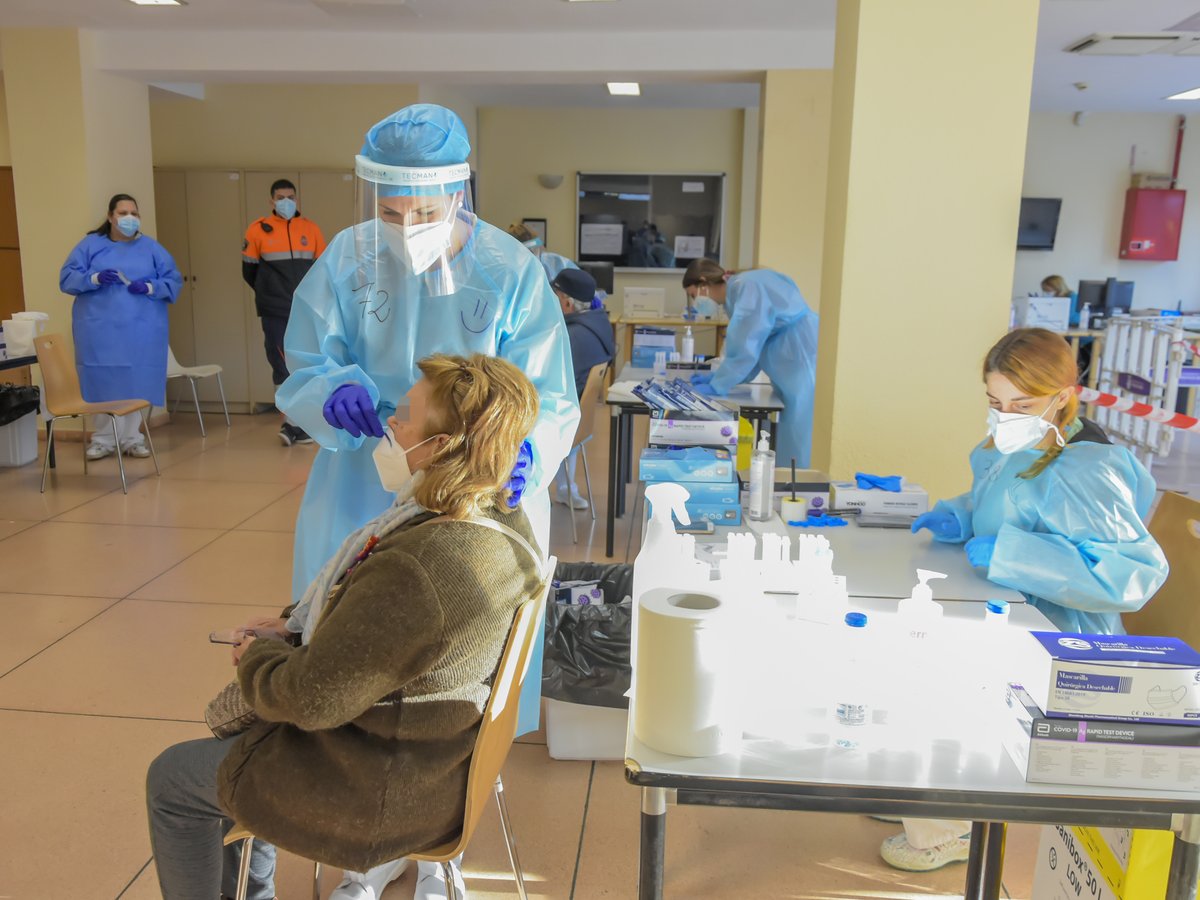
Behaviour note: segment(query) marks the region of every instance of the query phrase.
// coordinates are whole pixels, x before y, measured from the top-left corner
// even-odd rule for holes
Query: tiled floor
[[[146,830],[142,785],[147,764],[166,745],[207,734],[200,715],[205,703],[231,676],[228,652],[205,641],[208,632],[281,607],[289,595],[291,532],[313,450],[278,445],[274,416],[237,417],[228,431],[212,416],[207,440],[185,415],[180,423],[155,430],[163,477],[155,479],[150,460],[129,460],[130,494],[122,495],[114,459],[100,461],[84,477],[78,444],[62,444],[59,468],[45,494],[38,494],[38,466],[0,471],[0,788],[0,899],[103,900],[158,897]],[[667,859],[668,897],[904,898],[961,896],[963,865],[923,876],[899,873],[880,863],[876,848],[896,827],[855,816],[681,807],[670,811]],[[545,898],[635,897],[639,798],[616,763],[551,761],[540,734],[527,737],[513,751],[504,776],[532,896]],[[562,559],[602,559],[607,420],[602,414],[591,452],[599,520],[579,512],[580,543],[572,545],[565,507],[556,507],[552,550]],[[466,858],[468,885],[472,898],[515,897],[494,811],[489,810]],[[1008,896],[1028,899],[1038,830],[1020,826],[1010,831],[1005,879]],[[1194,438],[1155,474],[1195,486],[1200,479],[1200,445]],[[307,864],[284,854],[277,882],[280,898],[307,898]],[[635,513],[617,523],[618,557],[638,538],[628,530]],[[411,872],[386,892],[389,900],[412,896]]]

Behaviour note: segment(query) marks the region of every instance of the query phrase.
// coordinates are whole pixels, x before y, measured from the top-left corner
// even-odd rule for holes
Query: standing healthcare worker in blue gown
[[[1162,550],[1143,524],[1157,490],[1153,479],[1128,449],[1110,444],[1096,425],[1078,418],[1077,367],[1074,353],[1061,335],[1042,329],[1019,329],[1004,336],[987,354],[983,367],[989,405],[988,437],[970,453],[973,484],[969,492],[940,503],[913,523],[913,532],[928,528],[936,540],[963,544],[967,559],[993,582],[1024,593],[1026,600],[1062,631],[1095,634],[1124,634],[1120,614],[1139,610],[1165,582],[1169,569]],[[926,871],[968,858],[970,823],[904,819],[905,832],[884,840],[880,855],[897,869]]]
[[[416,362],[433,353],[495,355],[516,364],[531,380],[541,396],[539,418],[527,441],[526,468],[511,486],[520,495],[524,477],[522,506],[545,553],[549,545],[549,483],[568,450],[580,417],[568,338],[561,310],[539,261],[508,234],[478,219],[471,210],[468,131],[455,113],[437,105],[417,103],[373,125],[356,160],[358,224],[337,234],[296,290],[284,344],[290,376],[277,391],[277,406],[321,445],[311,471],[296,528],[293,595],[297,601],[346,536],[386,509],[396,498],[382,487],[371,455],[383,433],[382,419],[405,412],[396,408],[421,375]],[[537,730],[540,710],[541,641],[538,637],[520,704],[517,734]],[[403,866],[398,863],[360,874],[336,898],[374,899]],[[439,878],[440,868],[432,865],[420,881]]]
[[[72,307],[72,325],[76,362],[83,399],[90,403],[141,398],[156,406],[164,406],[168,340],[168,305],[176,300],[183,281],[170,254],[153,239],[141,233],[136,199],[126,194],[116,194],[109,202],[107,219],[73,249],[60,271],[60,290],[76,297]],[[137,412],[118,417],[116,435],[109,416],[94,416],[94,433],[86,454],[90,461],[114,454],[118,442],[123,453],[137,457],[151,456],[140,431],[141,417]]]
[[[809,309],[795,283],[785,275],[763,268],[730,275],[715,261],[703,257],[692,262],[685,272],[682,283],[690,301],[707,300],[725,305],[729,319],[724,346],[725,361],[709,373],[696,373],[691,380],[699,391],[716,396],[726,396],[734,386],[753,379],[760,370],[765,371],[786,405],[780,416],[776,447],[777,457],[784,466],[793,457],[799,467],[808,468],[810,461],[819,317]]]

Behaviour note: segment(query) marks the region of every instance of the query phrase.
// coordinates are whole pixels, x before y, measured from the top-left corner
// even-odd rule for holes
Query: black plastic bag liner
[[[620,602],[632,594],[632,565],[565,562],[557,565],[555,579],[561,581],[598,581],[604,597],[604,605],[573,605],[553,603],[547,604],[542,689],[542,695],[547,698],[584,705],[627,709],[631,674],[630,651],[632,620],[632,604]]]
[[[0,426],[11,424],[31,412],[37,411],[40,406],[40,393],[38,387],[9,384],[0,384]]]

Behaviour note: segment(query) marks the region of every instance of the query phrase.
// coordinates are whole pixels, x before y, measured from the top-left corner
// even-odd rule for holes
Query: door
[[[169,308],[169,340],[171,348],[178,360],[184,365],[195,365],[195,328],[193,319],[192,280],[188,232],[186,175],[183,171],[154,170],[157,232],[154,236],[172,256],[183,279],[183,284],[176,302]],[[169,397],[174,398],[182,388],[184,399],[191,400],[190,390],[178,380],[171,380],[167,385]]]
[[[252,300],[241,275],[241,251],[243,235],[243,184],[240,172],[218,171],[188,171],[186,175],[187,229],[190,258],[191,293],[195,364],[218,364],[222,366],[225,391],[230,403],[249,410],[251,401],[247,351],[252,348],[261,356],[261,331],[255,340],[248,340],[247,305],[253,317]],[[218,399],[214,379],[203,379],[197,384],[205,399]]]
[[[301,192],[304,214],[319,226],[327,244],[339,233],[354,224],[354,177],[352,172],[306,171],[301,173]]]

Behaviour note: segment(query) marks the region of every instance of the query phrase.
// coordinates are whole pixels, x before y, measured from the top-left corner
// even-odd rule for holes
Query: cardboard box
[[[831,494],[830,499],[832,507],[836,509],[858,509],[866,514],[908,517],[915,517],[929,511],[929,500],[927,491],[919,485],[907,482],[902,483],[901,492],[893,492],[876,489],[865,490],[859,488],[855,482],[835,482],[830,485]]]
[[[604,596],[597,580],[581,580],[577,581],[554,581],[555,599],[557,603],[573,605],[605,605]]]
[[[1050,717],[1142,721],[1200,726],[1200,654],[1178,639],[1127,635],[1099,635],[1050,632],[1030,632],[1031,639],[1036,641],[1044,652],[1029,656],[1037,668],[1021,681],[1035,703]]]
[[[828,475],[818,470],[808,469],[796,469],[795,493],[797,501],[805,503],[810,511],[824,512],[830,507],[831,483]],[[792,498],[791,472],[790,467],[777,467],[775,469],[774,498],[777,506],[779,500]],[[750,477],[749,469],[745,468],[738,471],[744,489],[748,489]]]
[[[1006,731],[1003,744],[1010,757],[1029,782],[1194,791],[1200,790],[1200,727],[1103,720],[1048,718],[1020,685],[1009,684],[1006,700],[1013,715],[1011,728]]]
[[[711,521],[716,525],[736,526],[742,524],[742,509],[740,504],[731,505],[723,504],[705,504],[688,501],[684,506],[693,522],[706,520]]]
[[[650,406],[649,443],[653,445],[682,446],[709,446],[721,448],[736,448],[738,427],[737,414],[734,410],[723,407],[716,411],[663,410]]]
[[[625,746],[629,710],[572,703],[546,698],[546,725],[547,751],[552,758],[562,760],[624,760]]]
[[[665,289],[660,287],[624,287],[623,314],[630,317],[663,317],[665,301]]]
[[[639,463],[639,479],[648,482],[674,482],[691,484],[702,482],[736,483],[732,456],[729,450],[700,447],[670,448],[664,447],[648,447],[642,450]]]
[[[1158,900],[1165,896],[1173,838],[1171,832],[1109,828],[1048,825],[1043,827],[1031,894],[1037,900]]]
[[[653,368],[656,353],[665,351],[668,355],[676,349],[676,335],[674,329],[647,325],[635,327],[630,359],[632,366],[639,368]]]
[[[687,505],[708,506],[739,506],[741,502],[739,482],[735,481],[726,483],[701,482],[695,483],[679,482],[690,494]]]
[[[1060,332],[1068,330],[1072,301],[1070,297],[1018,297],[1013,300],[1013,327],[1038,327]]]

